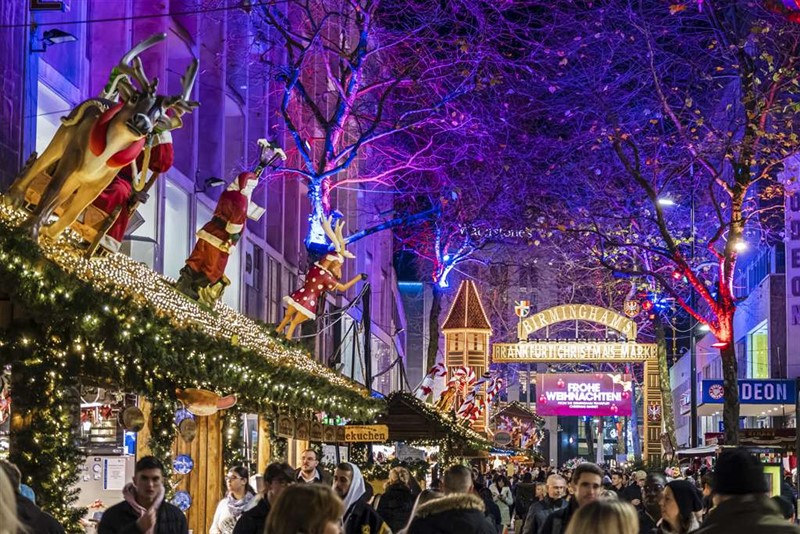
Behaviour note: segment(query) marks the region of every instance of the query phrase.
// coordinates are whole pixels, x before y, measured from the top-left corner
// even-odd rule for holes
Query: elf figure
[[[339,282],[342,276],[342,267],[345,258],[356,258],[353,254],[345,250],[345,240],[342,235],[344,221],[337,221],[335,228],[331,228],[332,216],[322,222],[323,229],[336,249],[325,255],[320,261],[313,264],[306,275],[304,286],[283,299],[287,307],[284,318],[278,326],[276,331],[281,332],[288,326],[286,338],[291,339],[294,331],[298,325],[310,319],[315,319],[318,302],[324,297],[325,293],[334,289],[341,292],[346,291],[360,280],[367,280],[367,275],[362,273],[344,284]]]

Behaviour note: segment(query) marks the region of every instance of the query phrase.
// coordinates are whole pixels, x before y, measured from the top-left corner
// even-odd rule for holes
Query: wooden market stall
[[[0,365],[10,366],[13,398],[10,459],[21,467],[25,481],[36,490],[38,502],[71,528],[86,511],[73,509],[75,484],[93,476],[85,471],[84,452],[76,445],[76,434],[83,422],[81,393],[86,386],[122,392],[120,406],[102,407],[104,428],[112,437],[124,435],[115,422],[125,408],[141,408],[141,424],[130,423],[124,434],[126,440],[137,430],[136,444],[108,450],[115,455],[154,453],[172,470],[174,460],[184,454],[193,465],[184,475],[177,471],[172,481],[194,501],[187,511],[190,530],[207,532],[217,501],[222,497],[224,470],[240,460],[236,440],[241,433],[241,413],[259,414],[258,450],[268,456],[275,418],[282,412],[311,420],[318,412],[371,421],[384,405],[370,396],[365,388],[315,361],[296,344],[276,338],[267,328],[221,304],[209,309],[175,291],[171,281],[121,253],[87,260],[76,242],[67,239],[38,245],[16,228],[22,217],[0,201]],[[195,414],[192,432],[179,428],[176,413],[184,407]],[[288,447],[301,450],[309,442],[297,438]],[[258,469],[262,469],[268,458],[259,458]]]

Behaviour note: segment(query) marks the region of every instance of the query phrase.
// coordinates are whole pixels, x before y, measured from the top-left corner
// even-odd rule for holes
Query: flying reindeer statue
[[[141,42],[123,56],[116,69],[119,74],[115,80],[114,91],[120,96],[120,102],[101,97],[89,99],[75,108],[67,116],[40,157],[34,153],[6,196],[6,201],[18,208],[25,202],[25,194],[34,181],[41,175],[48,177],[49,181],[32,215],[25,225],[37,240],[40,234],[55,240],[90,205],[111,182],[121,168],[133,162],[147,145],[154,132],[170,130],[181,126],[180,116],[193,110],[200,104],[188,100],[196,77],[198,62],[193,59],[182,79],[183,89],[181,95],[167,96],[157,95],[158,79],[147,80],[139,55],[166,38],[166,34],[155,34]],[[51,216],[57,214],[58,220],[48,225]],[[138,89],[130,82],[136,80]]]
[[[322,226],[326,234],[331,241],[334,250],[328,253],[319,261],[314,263],[305,275],[305,285],[283,299],[287,307],[285,315],[276,330],[280,333],[288,326],[286,338],[291,339],[297,326],[306,321],[316,319],[317,303],[324,298],[325,293],[334,289],[341,292],[346,291],[358,281],[367,279],[367,275],[363,273],[356,276],[344,284],[339,282],[342,276],[342,268],[345,258],[354,259],[354,255],[345,249],[346,241],[342,234],[344,223],[340,218],[332,228],[333,217],[322,220]]]
[[[263,171],[275,163],[278,159],[285,160],[287,156],[282,149],[262,138],[258,142],[260,149],[259,163],[254,170],[240,173],[228,186],[219,199],[211,221],[207,222],[197,233],[197,243],[181,272],[176,288],[189,297],[211,307],[221,298],[224,290],[231,282],[224,274],[231,251],[242,237],[247,219],[259,220],[265,210],[251,201],[252,194],[260,182]]]

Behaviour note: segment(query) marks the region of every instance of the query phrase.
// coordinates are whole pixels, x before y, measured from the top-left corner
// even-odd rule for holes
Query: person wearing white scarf
[[[390,534],[391,532],[387,525],[364,498],[366,491],[366,484],[359,468],[354,464],[345,462],[338,465],[335,472],[333,488],[344,504],[343,529],[343,534]]]

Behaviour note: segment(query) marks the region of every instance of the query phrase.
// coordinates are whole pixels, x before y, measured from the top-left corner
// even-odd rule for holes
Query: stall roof
[[[680,450],[676,451],[678,456],[691,457],[707,456],[711,456],[716,455],[719,446],[715,445],[699,447]]]
[[[539,416],[533,410],[529,409],[523,404],[517,401],[513,401],[501,409],[495,414],[492,417],[492,419],[498,418],[502,416],[506,417],[517,418],[528,421],[534,421],[538,423],[543,423],[543,419]]]
[[[386,397],[387,404],[386,411],[378,416],[377,423],[389,426],[389,441],[401,441],[405,442],[445,440],[451,438],[457,445],[484,446],[488,449],[491,445],[484,437],[471,429],[453,421],[430,405],[418,399],[408,392],[394,392]]]

